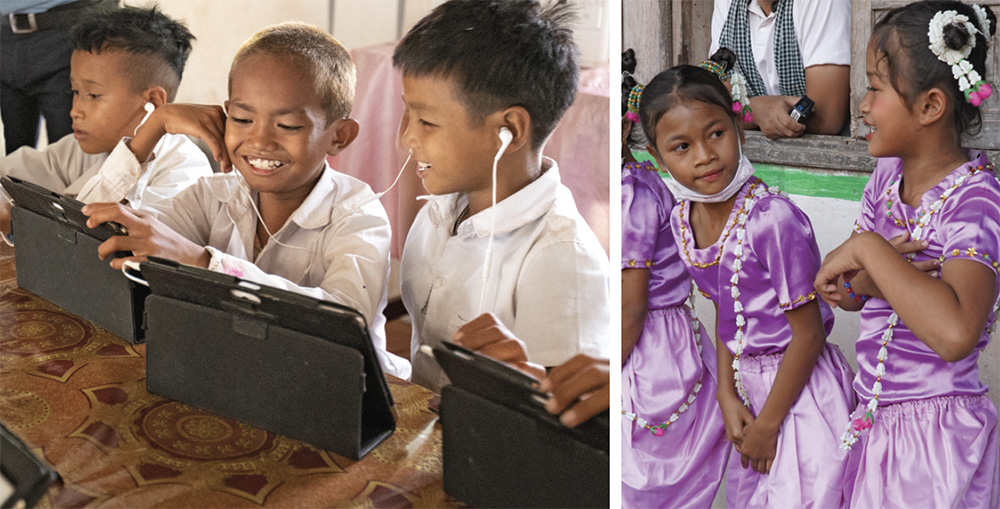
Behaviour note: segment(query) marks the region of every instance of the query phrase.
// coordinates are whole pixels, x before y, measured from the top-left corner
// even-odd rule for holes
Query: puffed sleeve
[[[627,174],[622,179],[622,268],[649,268],[653,261],[658,233],[665,223],[669,223],[669,209],[647,183]]]
[[[764,267],[777,296],[779,307],[784,311],[794,309],[816,298],[813,283],[821,262],[821,258],[810,221],[806,215],[788,199],[774,195],[762,197],[749,213],[746,228],[749,247]]]
[[[878,200],[884,191],[884,187],[885,175],[891,170],[887,165],[890,160],[884,159],[879,159],[875,170],[872,174],[865,186],[861,199],[861,211],[854,225],[854,231],[858,233],[866,231],[875,231],[875,213],[877,209]]]
[[[986,173],[973,177],[976,181],[970,182],[956,190],[942,208],[938,235],[943,244],[942,263],[952,259],[971,259],[984,264],[997,273],[1000,266],[1000,211],[1000,186],[991,174]]]

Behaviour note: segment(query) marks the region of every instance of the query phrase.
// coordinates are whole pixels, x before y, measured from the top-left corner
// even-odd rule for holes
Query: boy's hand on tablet
[[[466,348],[508,364],[538,379],[542,379],[546,375],[543,367],[528,361],[527,353],[525,344],[517,338],[491,313],[486,313],[462,326],[452,338],[452,342]]]
[[[552,369],[547,377],[542,382],[539,390],[553,394],[546,404],[546,409],[553,414],[561,414],[560,420],[566,427],[575,427],[601,412],[608,409],[610,405],[610,359],[597,358],[584,354],[578,354],[565,363]]]
[[[140,162],[146,161],[150,156],[155,146],[164,134],[181,134],[194,136],[204,141],[213,153],[213,158],[220,163],[223,172],[229,172],[232,167],[225,141],[225,134],[226,115],[222,107],[217,105],[204,105],[167,103],[156,108],[128,146]]]
[[[183,264],[207,268],[210,257],[208,252],[205,248],[194,243],[172,230],[146,211],[138,210],[116,203],[93,203],[83,207],[82,212],[89,217],[86,226],[93,228],[105,222],[113,221],[125,227],[128,231],[128,235],[115,236],[102,243],[98,249],[98,255],[103,260],[120,251],[129,251],[133,253],[133,257],[123,258],[116,258],[111,261],[111,266],[119,271],[125,261],[145,261],[148,256],[156,256],[173,260]]]

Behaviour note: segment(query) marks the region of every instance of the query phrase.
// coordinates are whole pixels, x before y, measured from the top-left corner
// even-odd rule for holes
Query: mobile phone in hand
[[[814,101],[804,94],[801,99],[795,104],[790,112],[790,116],[799,123],[805,123],[806,119],[811,113],[814,106]]]

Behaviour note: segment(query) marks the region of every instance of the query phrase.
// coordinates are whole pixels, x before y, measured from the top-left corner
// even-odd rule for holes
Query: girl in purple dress
[[[988,327],[995,321],[1000,253],[1000,190],[995,171],[983,152],[962,150],[961,134],[978,130],[981,122],[979,105],[993,90],[981,77],[986,75],[987,43],[996,30],[996,16],[988,10],[955,2],[919,2],[889,12],[875,27],[867,51],[866,71],[870,86],[860,108],[868,127],[869,152],[880,160],[863,193],[861,213],[851,238],[827,256],[816,278],[816,288],[831,305],[861,312],[861,331],[856,346],[859,371],[854,386],[860,403],[849,421],[841,423],[841,444],[850,450],[849,478],[844,487],[855,507],[1000,507],[997,411],[978,376],[977,360],[989,339]],[[908,237],[907,248],[893,246]]]
[[[812,284],[821,260],[809,219],[789,199],[753,176],[753,167],[741,152],[742,133],[738,119],[749,112],[732,99],[745,97],[737,75],[726,71],[735,59],[728,50],[700,68],[680,65],[652,78],[642,94],[639,113],[650,151],[674,179],[667,184],[679,202],[671,214],[671,228],[682,260],[701,291],[717,305],[717,359],[719,382],[716,397],[724,419],[727,436],[737,451],[730,458],[726,491],[728,507],[843,507],[842,484],[848,454],[838,448],[839,419],[846,419],[855,402],[850,384],[853,375],[840,350],[825,341],[834,321],[829,307],[817,299]],[[718,74],[734,84],[731,96]]]
[[[637,163],[632,157],[628,140],[632,131],[634,111],[626,116],[628,96],[636,97],[642,87],[628,74],[623,82],[623,130],[622,207],[622,414],[622,507],[684,507],[705,508],[711,506],[724,473],[730,450],[718,405],[715,400],[716,384],[715,352],[709,334],[694,316],[693,308],[685,305],[690,293],[691,285],[670,230],[669,215],[675,201],[651,163]]]

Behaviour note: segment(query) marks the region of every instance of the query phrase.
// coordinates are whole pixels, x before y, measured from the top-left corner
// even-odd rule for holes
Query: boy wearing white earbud
[[[447,380],[433,359],[421,351],[420,345],[436,346],[443,339],[474,344],[483,353],[530,371],[528,362],[547,367],[559,365],[579,353],[608,357],[609,339],[608,258],[578,211],[570,191],[561,184],[557,162],[541,156],[546,141],[575,96],[579,75],[568,21],[568,2],[556,1],[543,8],[535,0],[452,1],[440,5],[401,40],[394,52],[394,66],[402,71],[405,107],[403,144],[412,150],[422,184],[430,194],[408,233],[401,260],[402,298],[412,320],[413,381],[437,391]]]
[[[236,170],[203,178],[174,197],[136,210],[114,203],[91,203],[83,209],[91,226],[112,220],[128,228],[128,235],[112,237],[98,248],[103,259],[118,251],[131,251],[134,257],[112,259],[111,266],[120,269],[124,262],[158,256],[349,306],[364,315],[384,371],[403,378],[409,377],[409,362],[386,352],[384,328],[391,232],[386,212],[366,183],[331,169],[326,159],[347,148],[358,135],[359,123],[349,117],[354,99],[356,69],[348,51],[339,41],[316,27],[300,23],[284,23],[262,29],[247,40],[236,53],[229,73],[229,97],[224,110],[216,106],[169,104],[155,110],[129,145],[140,160],[168,133],[190,134],[205,140],[225,166],[229,161]]]
[[[136,207],[172,196],[202,176],[211,175],[211,168],[203,152],[185,136],[168,136],[161,139],[154,149],[155,158],[139,160],[128,150],[127,143],[142,119],[157,107],[172,101],[177,91],[193,37],[183,23],[173,20],[155,8],[124,7],[120,9],[97,11],[76,26],[72,34],[74,49],[71,59],[71,82],[74,98],[71,113],[74,133],[52,143],[44,150],[22,147],[0,161],[0,174],[16,177],[87,202],[124,200]],[[9,203],[0,198],[0,231],[9,232]],[[129,191],[116,183],[123,174],[142,180],[142,185]]]

